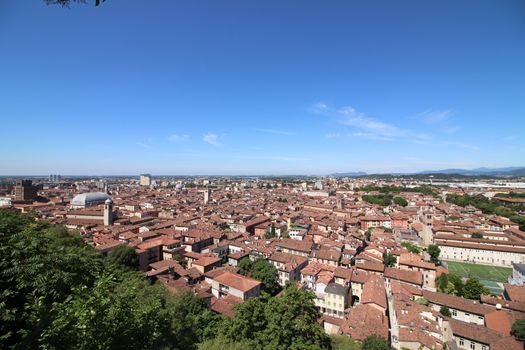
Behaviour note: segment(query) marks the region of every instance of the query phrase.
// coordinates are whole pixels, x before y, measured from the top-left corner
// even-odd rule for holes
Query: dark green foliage
[[[440,309],[440,313],[444,316],[449,317],[451,317],[451,313],[450,309],[446,306],[442,306]]]
[[[371,192],[375,191],[386,194],[389,193],[412,192],[422,193],[428,195],[433,195],[434,193],[433,189],[429,186],[411,187],[413,188],[391,185],[393,186],[379,186],[367,185],[356,190],[360,191]]]
[[[384,255],[384,264],[388,267],[392,267],[396,264],[397,260],[396,256],[390,253],[388,253]]]
[[[499,193],[495,194],[495,197],[510,198],[525,198],[525,192],[511,192],[509,193]]]
[[[466,282],[463,289],[463,296],[466,298],[474,300],[479,300],[481,295],[484,294],[489,294],[489,293],[488,289],[483,286],[477,278],[469,278]]]
[[[417,254],[419,254],[421,253],[421,249],[420,247],[409,242],[404,242],[400,244],[406,248],[409,252]]]
[[[525,228],[525,216],[518,215],[514,210],[488,198],[482,195],[475,195],[471,196],[467,195],[449,194],[447,197],[447,202],[455,204],[459,206],[465,207],[471,205],[482,211],[483,213],[488,214],[493,214],[502,216],[506,217],[510,220],[520,225],[520,229]]]
[[[182,267],[186,269],[187,267],[187,262],[183,255],[182,255],[178,253],[173,255],[173,260],[177,261]]]
[[[275,238],[276,236],[275,224],[273,223],[272,222],[271,227],[270,232],[269,232],[265,234],[265,238],[269,239],[271,238]]]
[[[369,203],[378,205],[383,206],[387,206],[391,204],[392,204],[392,196],[390,195],[363,195],[362,198],[365,201]]]
[[[447,289],[449,285],[448,286],[449,281],[448,279],[448,275],[444,273],[443,273],[438,277],[436,279],[436,288],[441,292],[446,292]]]
[[[436,265],[440,263],[439,256],[441,251],[439,247],[436,245],[429,245],[427,251],[427,252],[430,256],[430,260]]]
[[[449,282],[450,282],[454,285],[454,289],[456,292],[455,296],[456,295],[459,296],[463,296],[464,290],[464,285],[465,287],[463,280],[458,276],[454,274],[449,274],[448,277]]]
[[[366,337],[362,344],[362,349],[365,350],[393,350],[393,349],[388,343],[385,339],[377,335],[373,335]]]
[[[242,304],[236,306],[234,318],[224,323],[222,333],[228,341],[235,343],[248,342],[251,349],[331,349],[330,339],[317,322],[319,313],[313,301],[314,297],[312,293],[300,290],[294,285],[290,284],[286,287],[282,296],[269,298],[265,297],[259,298],[253,298]]]
[[[138,269],[139,262],[139,258],[135,251],[135,249],[124,244],[118,246],[114,248],[110,251],[106,260],[107,264],[112,264],[115,266],[128,268],[134,270]]]
[[[4,209],[0,209],[0,240],[5,237],[10,237],[14,234],[20,232],[31,224],[35,224],[34,217],[28,214],[19,214],[12,210]]]
[[[449,274],[442,273],[436,280],[436,287],[438,291],[444,293],[459,296],[463,296],[464,288],[464,284],[461,278],[456,275],[451,273]]]
[[[518,320],[512,325],[511,332],[517,339],[521,341],[525,341],[525,319],[520,319],[522,320]]]
[[[62,303],[54,304],[52,310],[54,318],[49,328],[45,329],[40,338],[41,343],[52,349],[62,348],[64,344],[68,344],[68,348],[83,349],[107,349],[133,347],[142,348],[154,348],[159,342],[166,341],[162,336],[169,333],[169,317],[164,305],[166,304],[165,293],[150,287],[144,279],[139,276],[128,275],[122,280],[111,274],[103,274],[96,282],[93,288],[80,287]]]
[[[250,349],[250,345],[249,342],[245,341],[233,342],[227,339],[223,336],[217,336],[219,337],[209,340],[205,341],[199,344],[198,347],[199,350],[243,350]]]
[[[0,209],[0,225],[5,229],[0,247],[0,316],[0,347],[27,348],[35,348],[41,331],[50,325],[52,315],[50,313],[52,304],[62,302],[77,288],[83,286],[92,286],[103,267],[101,256],[90,247],[84,244],[79,235],[72,234],[60,227],[51,227],[45,223],[29,220],[26,215],[14,216],[12,212]]]
[[[266,260],[262,258],[258,258],[254,261],[252,261],[248,258],[242,258],[238,265],[239,271],[240,274],[251,277],[262,282],[262,290],[270,294],[270,295],[274,295],[278,293],[280,289],[280,285],[278,283],[278,271],[271,263]]]
[[[252,260],[247,257],[245,257],[240,260],[237,266],[238,270],[238,273],[244,275],[244,276],[248,276],[251,272],[252,270],[253,264]]]
[[[114,264],[104,264],[101,255],[91,247],[85,244],[78,234],[68,232],[64,227],[54,227],[5,210],[0,210],[0,225],[4,230],[0,247],[0,348],[25,349],[95,349],[114,348],[118,349],[141,348],[152,349],[166,347],[177,349],[195,349],[195,342],[206,340],[215,336],[222,318],[208,311],[203,301],[190,293],[172,296],[162,285],[150,285],[141,273],[119,268]]]
[[[274,265],[262,258],[259,258],[254,261],[252,268],[251,277],[258,280],[262,282],[262,290],[272,295],[277,294],[280,290],[280,286],[278,283],[278,272]]]
[[[346,335],[330,335],[332,350],[358,350],[362,349],[360,343],[355,340],[351,337]]]
[[[367,241],[370,241],[371,239],[371,231],[369,228],[365,233],[365,237]]]
[[[483,238],[483,234],[479,232],[474,232],[476,233],[472,233],[471,238],[481,239]]]
[[[405,207],[408,205],[408,201],[402,197],[396,196],[395,198],[394,196],[393,202],[398,205]]]

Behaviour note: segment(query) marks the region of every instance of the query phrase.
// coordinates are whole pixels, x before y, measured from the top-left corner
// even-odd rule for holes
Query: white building
[[[521,286],[525,286],[525,264],[521,263],[514,263],[513,261],[512,265],[513,271],[512,277],[509,278],[509,283],[513,285]]]
[[[142,174],[141,173],[139,182],[140,186],[150,186],[151,184],[151,175],[149,174]]]

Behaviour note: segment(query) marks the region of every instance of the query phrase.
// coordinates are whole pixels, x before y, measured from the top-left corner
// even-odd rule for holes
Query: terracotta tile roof
[[[400,255],[399,264],[402,265],[417,267],[419,268],[431,270],[436,270],[436,266],[432,263],[427,262],[423,261],[421,256],[417,254],[411,253],[405,253]]]
[[[216,264],[221,261],[221,258],[215,257],[201,257],[201,258],[197,260],[192,263],[194,265],[203,266],[207,266],[211,265]]]
[[[499,303],[502,307],[502,308],[511,310],[525,313],[525,302],[520,302],[505,300],[490,296],[484,295],[481,296],[481,301],[482,303],[491,305],[495,306]]]
[[[228,295],[223,298],[218,299],[212,296],[211,303],[211,307],[212,311],[216,312],[216,313],[224,315],[230,318],[233,317],[234,313],[233,308],[235,305],[243,303],[243,300],[230,295]]]
[[[388,340],[388,320],[384,313],[369,305],[361,304],[350,310],[350,316],[346,319],[341,327],[341,332],[348,335],[357,340],[362,341],[367,337],[376,334]]]
[[[486,327],[471,323],[467,323],[448,318],[454,335],[488,345],[491,350],[523,350],[523,343],[516,341],[513,336],[507,336]]]
[[[311,262],[299,272],[304,275],[317,275],[319,272],[324,271],[331,271],[331,272],[335,271],[335,267],[333,266],[320,263],[316,262]]]
[[[381,263],[375,263],[367,261],[368,262],[362,263],[356,263],[355,266],[356,269],[361,270],[376,272],[380,272],[383,273],[385,268],[385,265]]]
[[[389,278],[421,286],[423,282],[423,276],[421,272],[417,271],[404,270],[393,268],[386,267],[385,270],[384,276]]]
[[[220,276],[215,277],[215,281],[227,286],[246,292],[261,285],[261,282],[254,279],[250,278],[237,274],[229,272],[224,273],[219,275]]]
[[[361,297],[361,304],[368,304],[372,303],[377,305],[385,309],[387,308],[387,303],[386,292],[383,277],[378,275],[372,275],[367,281],[364,285],[363,290]]]
[[[324,248],[317,251],[314,256],[318,259],[333,261],[338,262],[343,254],[339,251],[336,251],[332,249]]]
[[[524,302],[525,304],[525,287],[516,286],[508,284],[504,284],[505,293],[507,294],[510,300],[518,302]]]
[[[414,285],[404,283],[397,280],[392,280],[391,283],[392,293],[397,294],[402,294],[410,296],[422,296],[422,289],[418,287],[412,286]]]
[[[481,304],[477,301],[442,293],[434,292],[426,290],[423,290],[423,296],[431,303],[439,305],[445,305],[451,308],[468,312],[469,313],[479,315],[484,315],[494,310],[495,309],[487,305]]]
[[[366,271],[365,271],[354,269],[352,273],[351,280],[352,283],[357,283],[364,284],[372,274],[370,274]]]
[[[499,332],[506,335],[510,335],[512,325],[515,320],[515,317],[512,317],[511,313],[501,310],[495,310],[485,315],[485,323],[486,327]]]
[[[276,244],[277,247],[289,249],[307,253],[310,253],[312,249],[313,245],[313,241],[303,240],[303,241],[291,239],[285,239],[278,241]]]
[[[225,272],[229,272],[236,273],[238,270],[238,268],[231,266],[226,266],[224,267],[219,267],[209,271],[204,274],[206,278],[207,277],[213,279],[218,276],[224,273]]]

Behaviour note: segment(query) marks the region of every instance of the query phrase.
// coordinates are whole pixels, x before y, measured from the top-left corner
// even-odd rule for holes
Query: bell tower
[[[109,226],[113,224],[113,204],[112,200],[108,198],[105,202],[104,207],[104,224],[105,226]]]

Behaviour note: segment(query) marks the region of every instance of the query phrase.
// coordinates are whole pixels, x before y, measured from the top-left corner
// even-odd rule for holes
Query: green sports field
[[[481,280],[500,282],[506,283],[508,279],[512,274],[512,269],[510,268],[499,267],[483,265],[457,262],[446,261],[446,263],[450,272],[462,277],[468,278],[469,277],[475,277]]]

